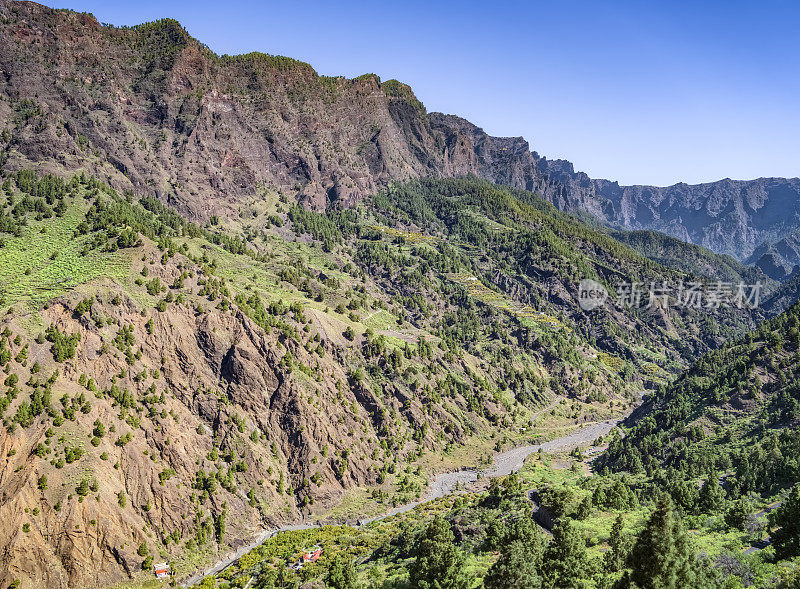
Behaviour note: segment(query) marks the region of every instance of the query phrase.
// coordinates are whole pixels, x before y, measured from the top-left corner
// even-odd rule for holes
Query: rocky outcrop
[[[127,29],[101,25],[90,15],[54,10],[32,3],[2,1],[0,5],[0,96],[0,118],[10,130],[5,147],[6,167],[12,169],[53,161],[72,169],[85,168],[122,190],[153,194],[202,220],[216,213],[235,214],[242,199],[264,188],[283,191],[316,208],[349,203],[376,192],[389,181],[422,176],[459,176],[474,174],[517,187],[535,189],[541,180],[527,142],[520,138],[494,138],[460,118],[427,113],[408,86],[393,80],[384,82],[372,74],[353,79],[320,77],[309,65],[287,58],[258,54],[231,57],[216,55],[188,35],[178,22],[167,20]]]
[[[76,301],[59,300],[43,313],[43,320],[65,333],[81,335],[75,358],[58,365],[51,360],[50,343],[25,338],[11,345],[15,356],[24,348],[29,359],[9,366],[26,395],[27,385],[58,371],[48,411],[33,418],[31,425],[0,428],[0,584],[22,579],[22,588],[103,586],[141,573],[146,554],[137,552],[143,543],[162,558],[180,558],[203,536],[206,554],[242,543],[266,527],[322,513],[338,502],[347,488],[377,484],[387,430],[398,436],[397,453],[402,455],[420,416],[433,437],[458,437],[457,419],[440,412],[430,417],[418,399],[372,391],[366,384],[347,384],[346,365],[338,364],[331,342],[322,343],[332,352],[320,357],[274,330],[269,335],[241,312],[197,311],[179,304],[146,318],[133,301],[109,305],[110,294],[102,294],[91,308],[94,321],[78,321],[70,311]],[[136,353],[132,356],[109,343],[121,327],[129,328]],[[230,515],[220,546],[214,540],[213,522],[225,511]],[[77,407],[53,434],[50,416],[72,406]],[[22,317],[0,323],[16,337]],[[308,379],[291,365],[308,366],[318,378]],[[77,459],[62,460],[69,448],[81,449]]]

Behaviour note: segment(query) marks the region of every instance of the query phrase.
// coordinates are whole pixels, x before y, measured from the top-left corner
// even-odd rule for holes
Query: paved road
[[[760,541],[757,545],[753,545],[744,550],[744,554],[752,554],[762,550],[771,544],[771,537],[767,535],[767,537]]]
[[[776,501],[766,506],[764,509],[763,509],[753,514],[757,517],[762,517],[768,513],[772,512],[782,505],[782,501]]]
[[[771,536],[767,536],[756,544],[749,547],[744,550],[744,554],[752,554],[761,550],[762,550],[771,544]],[[782,505],[782,501],[777,501],[768,505],[763,509],[753,514],[757,517],[761,518],[775,510]]]
[[[359,520],[359,525],[387,518],[413,509],[423,503],[449,495],[465,485],[476,481],[479,475],[485,478],[506,476],[521,469],[526,458],[541,449],[546,452],[554,452],[572,449],[582,444],[591,442],[600,436],[608,434],[620,420],[609,420],[585,425],[562,437],[540,444],[523,446],[493,455],[493,467],[483,471],[467,470],[439,474],[434,478],[427,496],[422,500],[395,508],[379,516]],[[314,528],[317,524],[309,523],[284,526],[279,528],[264,531],[246,545],[239,548],[209,568],[193,576],[183,583],[184,588],[200,582],[206,576],[219,573],[251,550],[278,533]],[[558,403],[559,399],[538,413],[534,419]]]

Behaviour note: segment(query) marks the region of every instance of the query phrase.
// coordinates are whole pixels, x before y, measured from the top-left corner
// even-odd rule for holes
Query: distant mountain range
[[[646,229],[658,231],[756,265],[772,278],[782,280],[788,277],[800,261],[800,239],[796,233],[800,221],[800,179],[766,178],[745,181],[728,179],[696,185],[681,183],[666,187],[640,186],[622,186],[615,182],[589,178],[585,173],[575,172],[571,162],[537,158],[538,168],[552,184],[563,187],[559,192],[545,195],[558,207],[567,210],[586,210],[608,223],[617,224],[627,229]]]

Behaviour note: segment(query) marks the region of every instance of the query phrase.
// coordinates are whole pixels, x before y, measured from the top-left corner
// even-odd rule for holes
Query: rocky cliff
[[[533,190],[541,178],[527,143],[520,138],[493,138],[468,122],[453,116],[429,115],[407,85],[368,74],[355,79],[319,76],[307,63],[269,55],[217,56],[194,39],[176,21],[164,20],[127,29],[100,25],[92,15],[49,9],[36,3],[0,2],[0,119],[6,123],[4,162],[9,170],[52,160],[73,169],[84,168],[119,188],[155,195],[198,218],[206,218],[216,210],[233,210],[240,197],[251,194],[258,188],[279,188],[316,207],[351,203],[391,181],[420,176],[458,176],[471,174]]]
[[[355,202],[393,181],[425,176],[444,177],[475,175],[502,184],[536,192],[565,211],[587,211],[607,223],[630,229],[654,229],[744,261],[760,246],[781,240],[800,224],[800,180],[774,178],[745,181],[726,180],[694,186],[679,184],[670,187],[624,186],[575,172],[571,162],[540,157],[523,138],[497,138],[459,117],[428,112],[406,84],[368,74],[352,79],[319,76],[310,65],[285,57],[255,53],[237,56],[216,55],[188,34],[176,21],[167,19],[130,28],[102,25],[91,15],[47,8],[34,3],[3,0],[0,6],[0,119],[6,128],[0,141],[0,162],[12,171],[35,164],[46,169],[51,161],[69,169],[85,169],[122,190],[153,194],[194,218],[205,219],[216,213],[237,215],[244,198],[258,190],[278,189],[317,209]],[[772,278],[783,279],[800,260],[794,251],[754,259]]]

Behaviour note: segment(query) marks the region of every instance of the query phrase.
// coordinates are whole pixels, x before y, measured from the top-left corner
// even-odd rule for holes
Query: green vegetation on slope
[[[2,307],[6,324],[0,355],[7,377],[1,415],[12,450],[6,457],[21,485],[50,505],[48,527],[70,525],[71,505],[92,495],[103,509],[129,519],[125,528],[105,530],[128,567],[140,570],[157,551],[183,573],[270,521],[328,514],[342,500],[338,513],[375,512],[422,497],[429,473],[464,463],[455,457],[466,446],[476,462],[492,451],[523,440],[544,439],[578,422],[599,421],[624,412],[644,385],[656,379],[648,366],[675,371],[695,350],[707,348],[748,320],[745,313],[726,313],[694,330],[691,314],[670,313],[671,327],[660,326],[655,315],[611,307],[587,318],[570,294],[582,276],[594,276],[612,286],[616,277],[658,279],[680,276],[525,193],[509,191],[478,180],[420,181],[393,187],[360,208],[314,213],[278,197],[253,218],[270,220],[267,228],[215,217],[206,227],[194,226],[154,199],[134,199],[80,173],[64,182],[26,172],[6,176],[2,256],[31,262],[30,279],[46,286],[39,294],[8,287]],[[472,579],[487,574],[492,558],[481,550],[464,561]],[[262,369],[279,411],[261,405],[267,386],[244,376]],[[48,542],[34,518],[26,530],[13,530],[27,542]],[[142,477],[157,481],[141,496],[125,492]],[[431,562],[413,572],[418,582],[445,564]],[[180,521],[161,519],[169,501],[180,511]],[[517,544],[511,563],[539,552]],[[450,543],[449,535],[439,522],[430,541]],[[191,437],[182,454],[171,451],[173,439]],[[14,508],[31,509],[24,495],[15,495]],[[141,546],[148,528],[146,555],[122,547]],[[125,461],[142,465],[142,473],[119,468]],[[564,532],[564,545],[576,546],[576,534]],[[608,483],[612,497],[629,492]],[[650,489],[636,501],[656,501]],[[595,507],[611,504],[602,491]],[[211,374],[199,375],[194,366],[209,367]],[[34,455],[30,467],[16,461]],[[446,549],[459,564],[462,553]]]
[[[731,473],[725,489],[734,498],[749,492],[773,493],[794,483],[800,478],[800,466],[797,460],[800,443],[797,426],[800,419],[800,334],[800,306],[795,305],[780,316],[761,324],[758,329],[701,358],[674,383],[659,391],[647,402],[647,412],[637,419],[627,436],[612,446],[601,461],[610,468],[654,475],[666,467],[670,477],[692,478],[719,471]],[[692,508],[690,497],[683,501],[685,507]]]
[[[595,475],[585,469],[580,451],[569,456],[533,456],[519,474],[491,481],[487,489],[425,503],[411,511],[357,527],[329,527],[278,534],[217,575],[203,580],[201,588],[251,586],[269,588],[323,580],[327,587],[383,587],[546,588],[577,587],[589,588],[736,587],[791,587],[799,572],[787,561],[772,563],[772,549],[752,552],[751,543],[758,541],[758,532],[727,529],[721,517],[712,514],[688,519],[666,494],[646,495],[629,475]],[[320,560],[293,570],[288,566],[299,561],[302,551],[317,544],[324,550]],[[773,524],[796,529],[789,513],[777,515]],[[745,514],[764,527],[766,520],[754,504]],[[799,554],[796,550],[779,558],[793,558]],[[800,494],[791,507],[800,506]]]
[[[677,269],[688,274],[704,276],[725,282],[749,284],[760,282],[764,285],[762,298],[766,298],[769,293],[777,287],[776,283],[756,267],[745,265],[731,256],[716,254],[700,246],[688,243],[655,231],[610,231],[610,235],[639,252],[644,256],[665,266]]]
[[[427,271],[404,294],[383,288],[392,280],[366,262],[366,250],[375,244],[375,230],[326,250],[322,242],[289,241],[269,234],[255,234],[248,240],[222,233],[217,226],[197,227],[150,198],[137,201],[81,174],[70,178],[51,204],[24,180],[8,177],[6,215],[10,219],[0,255],[19,256],[24,247],[41,253],[28,276],[53,275],[57,280],[41,295],[11,288],[5,292],[0,357],[6,389],[0,404],[8,470],[8,522],[24,516],[26,526],[3,529],[4,538],[22,550],[71,551],[50,545],[51,530],[99,526],[105,543],[119,555],[101,574],[112,578],[120,560],[134,576],[148,574],[149,558],[168,558],[181,574],[271,522],[328,513],[340,499],[364,512],[419,499],[430,472],[465,462],[454,458],[467,443],[473,461],[518,440],[545,436],[578,420],[599,420],[622,410],[627,400],[608,383],[622,380],[600,366],[594,366],[594,382],[576,386],[579,396],[533,423],[537,411],[565,386],[560,373],[547,374],[539,348],[505,335],[513,316],[478,304],[448,278]],[[444,289],[446,300],[417,289],[427,281]],[[30,574],[59,575],[58,559]],[[44,199],[27,211],[12,206],[27,197]],[[390,243],[394,256],[409,256],[409,246]],[[265,408],[265,390],[270,390],[276,410]],[[561,342],[568,360],[571,337],[565,332]],[[61,267],[56,260],[68,253],[76,262]],[[94,508],[114,516],[98,522]],[[150,547],[144,556],[134,548],[146,541]],[[139,491],[143,479],[154,483]],[[45,506],[45,514],[27,515]]]

